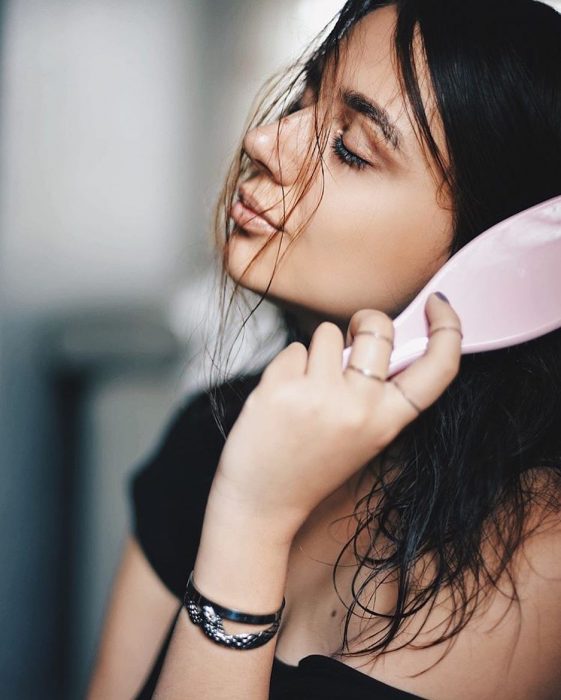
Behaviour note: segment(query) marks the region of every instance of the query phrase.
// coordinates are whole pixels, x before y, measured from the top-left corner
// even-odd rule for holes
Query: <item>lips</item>
[[[230,214],[236,223],[248,233],[263,234],[270,234],[278,233],[281,229],[262,211],[267,207],[262,207],[251,194],[250,194],[242,187],[239,188],[239,201],[235,203],[231,210]]]

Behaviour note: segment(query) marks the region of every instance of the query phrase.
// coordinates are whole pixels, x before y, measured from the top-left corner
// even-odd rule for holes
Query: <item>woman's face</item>
[[[406,110],[391,49],[396,13],[392,5],[369,14],[353,27],[349,40],[342,47],[329,126],[329,146],[323,155],[323,177],[319,168],[311,185],[286,222],[283,232],[274,231],[272,242],[242,278],[245,267],[264,244],[271,232],[257,233],[259,222],[245,226],[250,213],[238,203],[232,208],[232,217],[237,224],[230,239],[228,273],[243,286],[256,292],[264,292],[278,263],[266,297],[321,319],[347,322],[354,312],[365,307],[379,309],[395,317],[445,262],[452,233],[452,217],[446,193],[438,202],[439,181],[420,144]],[[254,166],[252,177],[242,184],[242,193],[271,223],[281,222],[283,213],[282,188],[288,212],[296,198],[296,184],[310,140],[314,138],[312,98],[307,94],[302,109],[284,118],[279,126],[277,122],[248,131],[243,145]],[[419,82],[434,138],[446,157],[444,140],[425,74]],[[424,65],[417,45],[418,66]],[[302,233],[295,239],[294,232],[303,225]]]

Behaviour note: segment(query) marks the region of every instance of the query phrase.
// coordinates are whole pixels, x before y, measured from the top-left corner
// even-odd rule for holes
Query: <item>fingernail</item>
[[[450,303],[448,299],[442,292],[438,291],[434,293],[436,294],[435,295],[445,302],[449,304]]]

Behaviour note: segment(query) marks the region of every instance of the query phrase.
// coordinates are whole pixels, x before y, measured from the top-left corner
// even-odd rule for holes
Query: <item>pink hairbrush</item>
[[[442,291],[448,298],[461,319],[463,336],[461,354],[486,351],[514,345],[533,339],[561,327],[561,196],[557,196],[505,220],[479,235],[450,258],[395,320],[394,350],[391,355],[388,378],[405,368],[426,351],[428,326],[424,311],[426,299],[433,292]],[[348,365],[351,347],[343,350],[343,369]]]

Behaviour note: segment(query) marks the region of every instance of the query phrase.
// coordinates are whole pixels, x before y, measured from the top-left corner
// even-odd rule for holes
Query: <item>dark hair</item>
[[[445,628],[431,646],[453,637],[467,624],[481,599],[508,578],[511,600],[517,602],[512,557],[529,533],[529,516],[537,507],[548,513],[558,513],[561,475],[561,329],[511,348],[463,356],[459,374],[438,400],[400,433],[399,442],[391,445],[367,468],[376,480],[371,493],[356,505],[357,529],[347,546],[353,546],[360,569],[371,568],[368,576],[357,589],[358,573],[353,582],[353,600],[347,615],[341,655],[346,655],[348,626],[356,606],[384,623],[375,626],[370,645],[352,654],[386,653],[414,612],[429,608],[443,590],[453,596],[454,606]],[[531,0],[403,0],[390,2],[351,0],[345,4],[320,46],[306,56],[305,64],[282,95],[287,95],[315,72],[321,74],[327,58],[337,58],[339,44],[362,17],[383,6],[394,5],[398,15],[394,43],[401,83],[424,144],[453,196],[453,233],[449,256],[500,220],[561,193],[561,16],[550,7]],[[413,47],[417,29],[422,39],[424,53],[445,134],[449,162],[445,161],[433,137],[418,86]],[[224,217],[233,200],[235,186],[244,171],[244,153],[241,147],[217,207],[217,228],[227,232],[217,247],[227,256],[228,219]],[[370,609],[360,600],[377,580],[388,580],[389,575],[398,582],[396,607],[390,614]],[[419,580],[418,564],[429,555],[434,569],[429,580]],[[360,553],[357,544],[359,534],[369,533],[371,549]],[[290,340],[299,337],[288,313],[284,317]],[[254,120],[265,120],[280,103],[280,97]],[[318,152],[322,147],[321,129],[316,119]],[[215,401],[216,420],[221,410]]]

